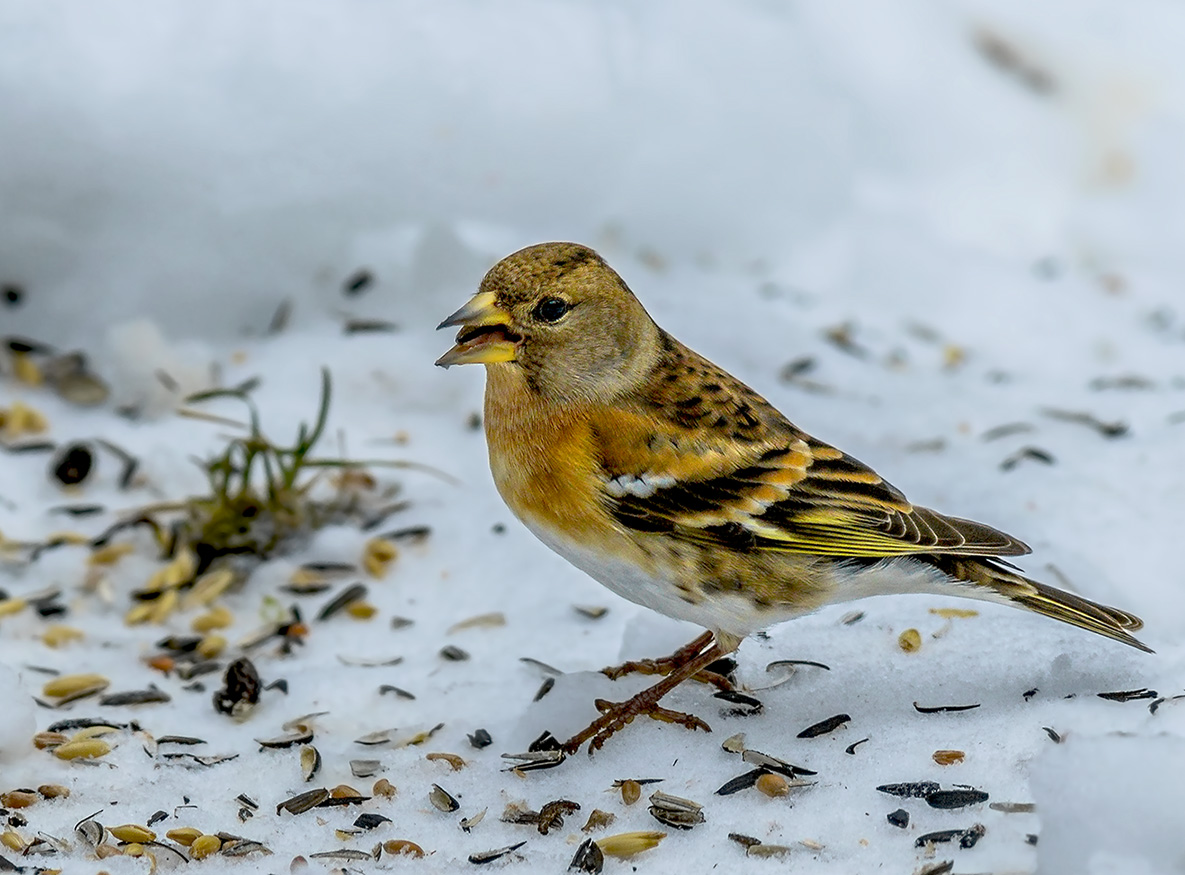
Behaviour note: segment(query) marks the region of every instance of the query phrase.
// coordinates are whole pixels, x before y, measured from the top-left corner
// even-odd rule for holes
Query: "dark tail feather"
[[[1071,593],[1032,580],[998,566],[990,560],[956,560],[942,556],[938,566],[958,580],[986,588],[980,598],[998,601],[1000,595],[1010,603],[1026,608],[1034,612],[1096,633],[1149,653],[1153,651],[1129,633],[1137,631],[1143,627],[1142,619],[1124,611],[1096,603]]]

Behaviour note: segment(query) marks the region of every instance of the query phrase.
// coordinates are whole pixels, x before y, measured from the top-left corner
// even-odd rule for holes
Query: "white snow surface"
[[[114,389],[109,405],[83,410],[0,374],[0,409],[19,399],[45,413],[53,442],[106,438],[141,458],[141,481],[124,491],[109,455],[82,488],[65,493],[46,477],[47,455],[0,453],[0,534],[13,541],[38,541],[66,528],[94,535],[126,511],[198,493],[204,482],[192,459],[216,452],[230,429],[176,416],[180,392],[256,377],[266,432],[283,441],[314,411],[319,367],[329,367],[336,391],[324,451],[421,462],[457,478],[375,469],[411,503],[384,527],[430,525],[426,543],[406,547],[384,580],[366,579],[375,618],[311,620],[333,593],[297,598],[279,588],[303,561],[358,561],[368,535],[345,526],[324,530],[227,597],[233,647],[279,602],[298,602],[312,630],[291,656],[252,652],[264,681],[286,678],[242,724],[214,712],[209,695],[145,665],[159,638],[188,632],[192,611],[159,626],[124,626],[129,595],[159,565],[145,536],[111,574],[112,600],[82,590],[88,551],[59,547],[29,565],[0,565],[0,588],[12,596],[60,586],[69,614],[44,620],[30,610],[0,618],[0,791],[61,782],[73,795],[27,808],[19,834],[62,837],[71,849],[18,862],[90,872],[73,824],[96,810],[104,824],[192,825],[262,841],[274,856],[203,861],[209,871],[287,871],[293,857],[405,837],[431,853],[425,858],[311,862],[360,870],[458,872],[471,854],[526,841],[491,869],[562,872],[594,807],[617,815],[607,832],[663,828],[663,844],[605,872],[794,871],[905,872],[949,858],[956,872],[1183,872],[1180,824],[1185,692],[1185,595],[1176,548],[1185,491],[1185,169],[1185,73],[1179,62],[1185,10],[1168,0],[1019,2],[527,2],[153,2],[0,2],[0,281],[24,290],[18,306],[0,301],[0,332],[85,350]],[[480,368],[433,369],[450,339],[432,331],[504,253],[543,239],[578,239],[602,250],[662,326],[763,393],[800,426],[874,466],[918,503],[993,524],[1029,542],[1026,572],[1143,616],[1153,656],[1005,607],[927,596],[892,596],[824,610],[743,643],[738,677],[766,706],[758,717],[727,716],[705,688],[687,683],[667,703],[705,717],[712,734],[638,720],[597,754],[521,778],[502,769],[546,728],[562,739],[595,716],[594,697],[622,698],[645,680],[607,681],[601,665],[669,652],[698,632],[618,599],[541,546],[503,507],[489,479],[483,437],[467,423],[482,401]],[[31,713],[38,729],[74,715],[136,721],[145,733],[201,736],[200,754],[238,754],[231,763],[190,770],[144,754],[144,737],[124,732],[99,766],[62,762],[30,745]],[[713,791],[748,768],[719,744],[742,730],[750,747],[818,771],[815,785],[781,799]],[[116,691],[159,685],[169,704],[34,709],[48,670],[103,672]],[[276,815],[277,803],[312,786],[356,785],[347,761],[374,757],[399,794],[355,807]],[[657,788],[704,803],[706,822],[685,833],[666,828],[611,788],[622,778],[662,778]],[[983,804],[947,812],[876,791],[882,783],[925,780],[984,789],[992,802],[1037,802],[1036,813],[1006,813]],[[314,711],[323,773],[304,785],[296,750],[259,750],[286,720]],[[558,798],[582,807],[549,835],[498,820],[508,802],[536,808]],[[421,747],[363,749],[353,739],[376,729],[445,726]],[[987,830],[975,847],[915,848],[919,834],[980,824]],[[730,831],[791,847],[789,860],[746,860]],[[1048,414],[1051,408],[1128,424],[1119,438]],[[820,661],[777,687],[764,666],[784,658]],[[52,650],[40,638],[51,622],[82,629],[84,640]],[[398,332],[343,335],[345,317],[396,321]],[[392,819],[354,838],[337,836],[362,810]],[[802,728],[841,712],[852,720],[831,734],[799,740]],[[74,520],[50,511],[76,501],[103,503],[105,514]],[[544,677],[524,656],[565,671],[545,698],[531,701]],[[496,610],[507,625],[447,632],[457,621]],[[1144,688],[1168,700],[1104,701],[1096,693]],[[343,295],[343,281],[363,267],[376,279],[361,295]],[[453,815],[428,803],[433,782],[461,800]],[[112,873],[148,871],[144,861],[111,857],[100,865]],[[1000,463],[1028,445],[1050,455],[1003,470]],[[398,666],[364,669],[338,659],[398,657]],[[911,704],[979,706],[963,713],[919,714]],[[282,300],[293,306],[284,331],[264,332]],[[461,754],[463,770],[423,758],[433,750]],[[1008,69],[984,57],[992,40],[1012,54]],[[913,626],[925,643],[905,654],[896,637]],[[240,822],[238,793],[259,800],[258,814]],[[814,367],[788,382],[783,367],[806,356]],[[495,743],[476,751],[465,736],[486,727]],[[936,765],[937,749],[965,751],[961,764]],[[976,617],[942,619],[940,607],[975,608]],[[912,814],[904,831],[885,821],[898,806]],[[223,400],[203,407],[234,419],[242,410]],[[575,604],[610,608],[599,621],[577,614]],[[441,659],[446,643],[468,650],[467,662]],[[378,692],[382,683],[414,692],[414,701]],[[992,429],[1013,422],[1029,427],[992,440]],[[145,414],[133,422],[115,411],[130,402]],[[457,820],[490,811],[468,834]]]

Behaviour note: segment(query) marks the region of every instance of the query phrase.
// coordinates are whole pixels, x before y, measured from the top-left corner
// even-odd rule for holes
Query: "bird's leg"
[[[692,644],[682,650],[688,652],[682,664],[673,668],[662,680],[626,701],[617,704],[598,699],[596,704],[602,715],[563,744],[563,751],[573,754],[587,740],[590,754],[601,747],[605,741],[639,715],[645,715],[666,722],[678,723],[690,729],[701,729],[711,732],[710,727],[698,717],[660,707],[658,703],[662,697],[684,681],[700,673],[708,665],[728,654],[709,632],[692,643],[700,645],[700,652],[690,651]]]
[[[600,671],[614,681],[631,673],[650,675],[668,675],[678,670],[688,661],[693,658],[713,641],[713,633],[708,631],[666,657],[625,662],[620,665],[607,667]],[[715,672],[701,671],[695,675],[694,680],[711,684],[722,690],[733,690],[733,684],[722,675]]]

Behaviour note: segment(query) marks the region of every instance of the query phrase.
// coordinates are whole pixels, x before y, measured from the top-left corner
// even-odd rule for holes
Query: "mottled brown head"
[[[570,243],[546,243],[525,248],[503,259],[486,274],[475,297],[439,326],[461,326],[456,345],[437,361],[438,365],[481,363],[500,368],[517,368],[532,390],[557,400],[577,401],[606,400],[630,389],[649,371],[657,357],[659,330],[621,278],[596,252],[582,245]]]

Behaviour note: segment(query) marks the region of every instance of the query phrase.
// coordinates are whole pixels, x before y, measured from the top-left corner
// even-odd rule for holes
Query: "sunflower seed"
[[[690,829],[694,826],[705,821],[701,805],[687,799],[656,791],[650,798],[649,812],[653,817],[666,825],[680,829]]]
[[[315,617],[319,621],[325,621],[334,616],[352,603],[366,598],[369,589],[362,583],[355,583],[344,590],[324,605]]]
[[[262,748],[275,749],[284,749],[298,745],[305,745],[313,740],[314,734],[311,729],[307,728],[300,731],[292,732],[286,735],[265,739],[254,739]]]
[[[285,810],[294,815],[305,812],[321,804],[330,798],[330,793],[328,789],[322,787],[299,794],[278,804],[276,810],[277,814]]]
[[[354,821],[354,825],[361,829],[370,830],[376,828],[384,823],[388,823],[392,822],[389,818],[377,813],[363,813]]]
[[[456,662],[469,660],[470,656],[468,652],[454,645],[447,645],[439,651],[439,655],[446,660]]]
[[[906,798],[924,798],[931,794],[939,791],[940,785],[936,782],[923,781],[919,782],[908,782],[894,783],[877,786],[875,790],[891,795]]]
[[[769,773],[765,768],[758,768],[745,773],[734,778],[728,781],[716,791],[716,795],[726,796],[731,795],[754,786],[758,778],[763,775]]]
[[[954,829],[938,831],[919,836],[915,841],[915,847],[924,847],[928,844],[943,843],[952,841],[957,839],[961,848],[968,849],[973,847],[986,832],[985,827],[981,824],[976,824],[964,830]]]
[[[954,809],[984,802],[989,798],[989,794],[983,791],[967,788],[968,789],[936,790],[925,795],[925,800],[930,807],[940,809]]]
[[[259,701],[261,681],[253,664],[247,657],[241,657],[228,665],[224,676],[223,687],[215,693],[213,699],[215,710],[238,719],[244,719]]]
[[[103,706],[120,706],[170,702],[171,698],[167,693],[161,690],[154,685],[150,684],[148,690],[132,691],[109,694],[101,697],[98,703]]]

